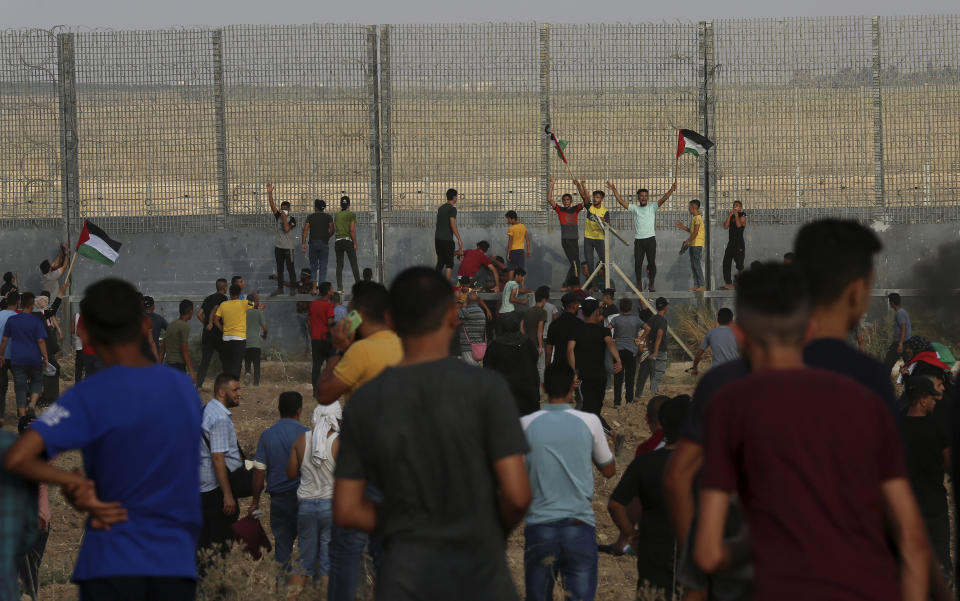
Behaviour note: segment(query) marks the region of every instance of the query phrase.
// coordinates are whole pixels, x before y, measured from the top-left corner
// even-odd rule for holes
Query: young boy
[[[706,350],[710,347],[713,355],[711,368],[740,358],[739,346],[730,326],[733,321],[733,311],[728,308],[721,308],[717,313],[718,326],[707,332],[694,358],[691,373],[694,377],[699,374],[698,367]]]
[[[96,351],[106,368],[72,387],[24,433],[4,456],[4,468],[29,480],[61,485],[63,494],[74,507],[90,514],[77,558],[73,579],[78,585],[80,599],[144,599],[147,590],[151,598],[194,599],[197,575],[195,557],[201,522],[199,463],[201,403],[188,375],[168,367],[150,363],[139,350],[143,339],[149,335],[140,298],[131,284],[117,279],[104,279],[86,288],[81,305],[80,337]],[[51,465],[49,459],[72,448],[81,450],[86,476]]]
[[[595,190],[589,200],[584,182],[580,180],[577,184],[579,193],[587,210],[587,220],[584,231],[584,276],[589,278],[597,264],[596,259],[605,264],[606,260],[604,243],[605,237],[605,230],[601,222],[606,223],[610,222],[609,210],[602,206],[605,194],[602,190]],[[601,269],[596,278],[602,281],[605,273]]]
[[[513,272],[518,269],[525,269],[525,259],[530,257],[531,238],[526,226],[520,223],[516,211],[510,210],[505,215],[508,225],[508,242],[507,281],[513,279]]]
[[[506,283],[502,295],[499,313],[503,314],[524,309],[529,303],[529,297],[527,296],[531,291],[523,288],[523,283],[525,278],[526,272],[523,268],[519,267],[512,272],[512,277]]]
[[[708,574],[734,567],[752,555],[756,578],[755,600],[796,600],[835,598],[858,598],[878,600],[923,599],[928,595],[931,553],[919,511],[908,482],[901,444],[894,421],[877,396],[845,375],[805,367],[802,347],[810,329],[810,297],[799,268],[771,263],[743,273],[736,290],[737,334],[753,373],[721,389],[707,408],[707,423],[694,560]],[[746,544],[724,542],[724,528],[732,494],[738,493],[749,525],[751,553]],[[888,544],[883,522],[890,524],[898,547],[896,556]],[[897,555],[902,563],[897,577]]]
[[[561,198],[562,207],[553,201],[553,195],[555,179],[551,176],[548,192],[548,201],[551,207],[557,214],[560,223],[561,233],[561,246],[570,267],[564,280],[575,278],[579,279],[581,262],[578,241],[578,224],[579,212],[586,208],[583,202],[573,205],[573,196],[568,193],[563,194]],[[578,182],[573,180],[575,186],[578,186]]]
[[[693,274],[694,286],[691,291],[705,291],[705,281],[702,262],[703,258],[703,250],[705,243],[705,227],[700,211],[701,204],[699,200],[695,199],[689,202],[689,211],[691,218],[689,227],[678,221],[676,223],[677,227],[689,233],[689,237],[684,242],[683,247],[689,250],[691,269]]]

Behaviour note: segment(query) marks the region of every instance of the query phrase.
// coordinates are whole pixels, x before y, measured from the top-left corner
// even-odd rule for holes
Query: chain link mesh
[[[954,16],[885,18],[880,20],[880,54],[882,97],[883,145],[886,201],[889,206],[902,207],[955,204],[960,195],[960,154],[955,146],[960,137],[960,17]]]
[[[762,209],[820,209],[874,205],[874,123],[872,103],[872,55],[869,17],[770,20],[725,20],[714,23],[716,67],[715,76],[715,119],[711,133],[716,139],[717,188],[719,195],[714,205],[723,210],[736,200],[742,201],[747,211]]]
[[[216,173],[211,32],[198,29],[155,31],[88,31],[76,33],[76,65],[78,122],[79,198],[81,218],[99,219],[110,218],[112,227],[121,231],[190,231],[212,229],[220,212]]]
[[[591,191],[612,180],[626,199],[645,186],[654,198],[671,184],[677,128],[705,129],[714,140],[712,201],[721,211],[735,199],[773,221],[839,213],[881,215],[888,221],[957,220],[960,156],[950,142],[960,136],[960,16],[882,18],[856,17],[616,25],[497,24],[364,27],[341,25],[263,26],[147,31],[8,30],[0,33],[0,227],[17,227],[26,221],[56,227],[75,217],[106,221],[117,231],[200,231],[243,225],[272,226],[263,193],[265,183],[275,182],[277,201],[290,200],[297,214],[309,213],[314,197],[334,205],[342,193],[351,196],[354,208],[370,219],[381,187],[387,222],[427,224],[450,186],[462,192],[461,212],[473,224],[501,223],[504,210],[534,211],[543,224],[548,176],[557,178],[556,196],[573,190],[569,177],[585,178]],[[660,220],[672,219],[690,198],[703,196],[702,161],[681,157],[678,190]],[[72,105],[60,106],[63,73],[76,73],[77,163],[62,138]],[[543,130],[546,125],[568,143],[569,169],[557,159]],[[77,165],[76,203],[64,200],[66,165]],[[63,34],[70,38],[73,61],[57,53]]]
[[[369,65],[369,51],[375,29],[357,26],[311,25],[267,27],[231,27],[224,30],[224,88],[230,213],[232,223],[274,224],[265,195],[265,183],[275,183],[275,202],[290,201],[295,215],[312,212],[314,198],[322,198],[333,211],[342,195],[350,196],[353,211],[371,211],[371,168],[370,151],[375,65]]]
[[[12,220],[42,220],[46,225],[60,226],[56,221],[62,214],[60,167],[60,129],[57,88],[58,67],[55,31],[32,29],[0,31],[0,223],[8,223]]]
[[[606,191],[605,207],[616,207],[616,201],[604,184],[609,179],[627,202],[632,202],[639,188],[648,188],[654,201],[669,188],[674,176],[677,129],[682,128],[699,129],[699,67],[698,30],[695,24],[613,25],[550,25],[550,120],[553,132],[569,143],[566,150],[568,169],[551,149],[549,171],[557,181],[555,197],[567,191],[579,199],[570,177],[587,180],[588,193],[595,189]],[[660,220],[669,219],[669,212],[684,209],[689,200],[699,195],[698,165],[695,159],[684,157],[679,164],[678,192],[665,205]],[[616,210],[621,227],[633,227],[628,214]]]
[[[436,209],[445,199],[446,189],[456,188],[460,193],[459,211],[497,211],[502,222],[502,211],[540,208],[540,163],[541,139],[539,88],[539,32],[536,24],[478,25],[391,26],[387,36],[390,55],[389,67],[383,76],[389,78],[390,106],[389,157],[385,157],[384,177],[391,180],[392,194],[384,200],[391,206],[390,220],[403,219],[402,211]]]

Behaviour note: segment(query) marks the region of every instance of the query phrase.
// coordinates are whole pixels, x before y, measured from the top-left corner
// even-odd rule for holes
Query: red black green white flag
[[[551,132],[551,138],[556,150],[559,157],[564,163],[567,163],[567,159],[565,155],[564,151],[568,144],[568,141],[559,139],[555,134]]]
[[[684,154],[692,154],[698,157],[705,153],[714,146],[714,142],[694,131],[686,129],[680,129],[678,136],[677,158]]]
[[[112,239],[101,229],[89,221],[85,221],[76,248],[78,254],[108,266],[113,266],[119,257],[120,243]]]

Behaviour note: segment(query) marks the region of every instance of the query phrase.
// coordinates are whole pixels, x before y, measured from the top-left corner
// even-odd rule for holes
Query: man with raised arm
[[[579,244],[578,225],[579,214],[584,208],[584,202],[574,204],[572,194],[564,193],[561,197],[562,206],[555,203],[553,195],[555,179],[551,176],[548,192],[548,201],[551,207],[557,214],[560,223],[561,235],[561,246],[569,264],[569,269],[565,278],[565,282],[572,278],[579,279],[581,265]],[[575,186],[579,187],[578,181],[573,180]]]
[[[637,203],[629,204],[621,196],[613,183],[607,181],[606,186],[614,195],[617,202],[633,215],[635,231],[634,248],[635,270],[636,283],[638,290],[642,290],[642,278],[644,257],[647,261],[648,290],[655,293],[655,279],[657,272],[656,261],[657,243],[655,235],[655,221],[656,213],[677,189],[676,175],[672,185],[668,190],[656,203],[649,203],[649,193],[647,189],[641,187],[637,192]]]
[[[277,238],[274,251],[276,263],[278,288],[270,295],[275,296],[283,293],[284,278],[283,271],[286,266],[292,286],[296,279],[293,256],[296,245],[296,219],[290,214],[292,205],[287,201],[283,201],[278,210],[273,197],[273,184],[267,184],[267,193],[271,212],[277,223],[278,227]],[[291,295],[296,292],[292,288]]]

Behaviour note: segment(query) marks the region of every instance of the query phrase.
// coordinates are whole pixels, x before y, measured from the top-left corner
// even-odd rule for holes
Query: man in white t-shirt
[[[648,291],[655,292],[655,286],[654,281],[657,273],[656,260],[656,254],[657,246],[655,234],[655,224],[656,212],[667,201],[677,188],[676,174],[674,182],[668,191],[655,203],[649,203],[649,193],[647,189],[641,187],[637,192],[637,203],[631,205],[624,200],[612,183],[606,181],[606,186],[612,191],[618,203],[633,215],[635,231],[634,250],[636,286],[642,291],[643,260],[647,258]]]

